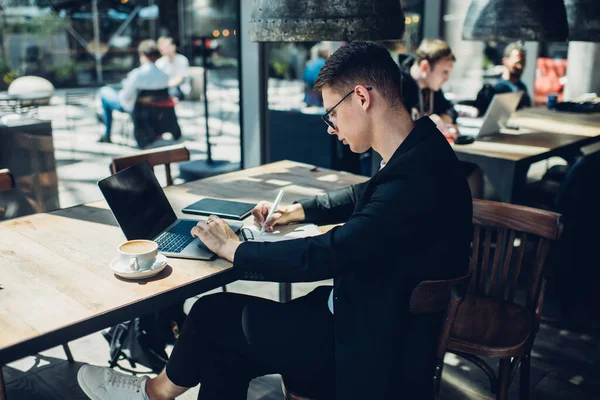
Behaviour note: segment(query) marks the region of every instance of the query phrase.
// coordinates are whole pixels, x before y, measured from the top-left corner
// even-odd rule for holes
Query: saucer
[[[119,263],[119,257],[113,259],[110,263],[110,267],[115,274],[123,278],[130,279],[141,279],[153,276],[159,273],[164,269],[168,262],[167,257],[161,254],[158,254],[154,263],[150,268],[142,270],[135,271],[127,270],[126,267]]]

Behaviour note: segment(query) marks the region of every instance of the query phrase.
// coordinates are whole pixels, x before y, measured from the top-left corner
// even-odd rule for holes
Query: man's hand
[[[304,210],[300,204],[295,204],[288,206],[279,206],[268,220],[266,219],[273,205],[271,202],[261,201],[255,207],[252,211],[252,216],[253,214],[255,224],[259,227],[264,227],[266,232],[272,232],[275,225],[286,225],[293,222],[299,222],[304,221],[305,217]]]
[[[212,251],[220,257],[233,262],[235,253],[241,242],[237,236],[225,221],[214,215],[210,215],[207,221],[200,221],[191,231],[192,236],[197,237]]]
[[[437,114],[433,114],[429,116],[431,120],[435,123],[438,128],[446,138],[455,140],[460,134],[456,125],[448,121],[447,115],[439,116]]]

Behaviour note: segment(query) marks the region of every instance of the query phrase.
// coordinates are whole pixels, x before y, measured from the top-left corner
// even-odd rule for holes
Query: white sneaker
[[[79,385],[85,394],[92,400],[147,400],[145,388],[148,376],[136,376],[128,375],[117,372],[110,368],[88,365],[84,365],[79,369],[77,377]]]

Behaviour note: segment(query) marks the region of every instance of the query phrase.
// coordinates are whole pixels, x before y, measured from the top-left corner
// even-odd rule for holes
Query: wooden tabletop
[[[153,309],[223,285],[232,281],[231,264],[225,260],[201,261],[170,258],[168,267],[155,277],[139,281],[129,281],[116,277],[108,267],[109,263],[117,254],[117,246],[125,239],[105,202],[101,201],[58,211],[33,215],[0,223],[0,341],[0,365],[101,329]],[[285,188],[283,206],[296,200],[366,180],[366,178],[346,173],[321,169],[314,170],[313,166],[289,161],[282,161],[255,168],[236,172],[165,189],[172,206],[180,217],[197,219],[179,212],[183,207],[205,196],[252,202],[274,199],[278,189]]]
[[[560,153],[562,149],[578,148],[600,140],[600,131],[596,137],[591,136],[546,132],[537,132],[524,129],[520,129],[518,133],[501,133],[481,138],[477,138],[472,144],[462,145],[451,145],[456,152],[469,154],[492,158],[514,161],[518,161],[527,160],[532,162],[541,159],[547,158],[554,153]]]
[[[508,123],[509,126],[517,126],[534,130],[554,133],[593,137],[600,135],[600,113],[582,113],[562,112],[550,110],[546,107],[535,107],[531,108],[525,108],[518,111],[512,116]]]

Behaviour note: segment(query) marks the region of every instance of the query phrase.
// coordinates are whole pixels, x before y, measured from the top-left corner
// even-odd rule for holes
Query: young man
[[[155,62],[160,56],[155,40],[145,40],[139,43],[138,49],[139,59],[141,65],[130,72],[124,81],[122,89],[118,91],[110,87],[103,87],[100,91],[100,95],[103,111],[103,117],[105,125],[105,131],[98,141],[106,143],[111,143],[112,111],[114,110],[131,113],[133,110],[139,91],[144,90],[156,90],[168,88],[168,76],[155,66]]]
[[[505,67],[505,70],[495,87],[495,93],[504,93],[520,91],[524,92],[517,108],[531,107],[531,99],[528,93],[527,87],[520,79],[524,70],[526,61],[526,53],[525,49],[521,43],[517,42],[508,45],[504,52],[503,63]]]
[[[455,124],[457,114],[451,102],[446,99],[441,88],[444,83],[448,81],[456,59],[447,43],[442,40],[424,39],[416,50],[416,57],[409,57],[404,59],[401,64],[402,74],[402,92],[404,104],[415,120],[427,115],[436,123],[444,135],[453,138],[458,137],[458,131]]]
[[[187,58],[181,54],[177,54],[177,47],[172,37],[162,37],[158,39],[158,46],[162,56],[156,63],[157,67],[169,76],[169,94],[181,100],[191,92],[191,87],[188,81],[189,77],[189,62]]]
[[[321,91],[327,112],[323,117],[330,133],[359,153],[372,148],[382,156],[382,168],[368,182],[328,193],[277,209],[271,218],[265,221],[272,204],[261,201],[253,211],[256,222],[270,232],[275,225],[304,221],[320,224],[346,222],[321,236],[271,243],[241,242],[224,221],[213,215],[191,231],[220,257],[230,260],[240,279],[281,282],[303,282],[334,278],[334,286],[322,286],[305,296],[283,304],[260,298],[230,293],[221,293],[200,298],[190,312],[165,370],[155,379],[123,375],[106,368],[83,366],[78,375],[80,386],[92,399],[172,399],[201,382],[199,399],[246,399],[249,381],[258,376],[277,372],[285,377],[286,383],[320,399],[396,399],[400,391],[408,398],[433,398],[433,372],[437,339],[442,316],[411,315],[408,310],[411,292],[421,280],[455,278],[466,272],[469,262],[472,216],[471,195],[457,159],[447,141],[428,117],[414,123],[400,99],[400,71],[384,46],[372,43],[354,42],[339,49],[327,60],[314,86]]]

